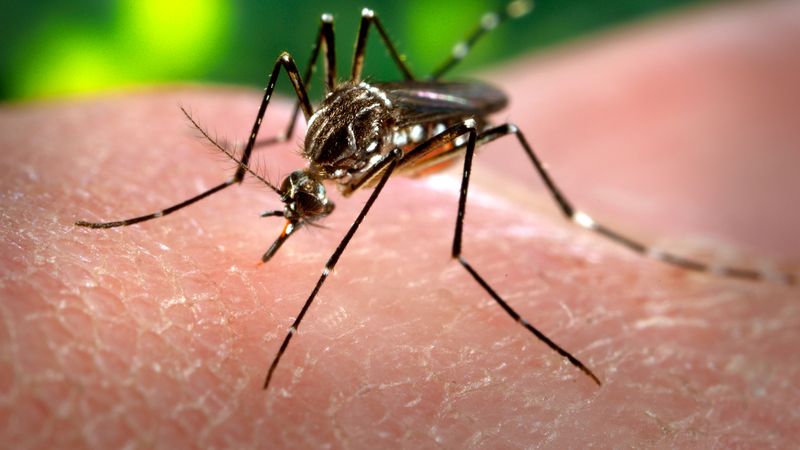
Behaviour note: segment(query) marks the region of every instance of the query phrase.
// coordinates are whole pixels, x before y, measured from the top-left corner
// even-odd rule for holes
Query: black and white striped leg
[[[119,221],[105,222],[76,221],[74,225],[92,228],[110,228],[131,225],[153,219],[159,218],[181,209],[243,180],[244,176],[248,171],[248,162],[254,147],[259,130],[268,105],[274,90],[275,84],[281,69],[285,69],[292,83],[298,97],[298,101],[307,120],[313,112],[308,96],[296,65],[290,54],[285,52],[280,55],[275,64],[267,85],[257,116],[255,120],[246,146],[241,157],[237,162],[238,166],[236,171],[232,178],[200,194],[164,209],[153,213]],[[216,142],[187,114],[192,123],[216,146],[230,157],[236,159]],[[275,191],[275,186],[269,185]]]
[[[370,25],[374,25],[378,32],[392,59],[402,73],[405,80],[413,80],[415,78],[405,63],[404,58],[396,49],[376,14],[368,8],[363,8],[352,64],[350,81],[357,84],[361,79],[361,75],[363,70],[367,39]]]
[[[442,145],[444,139],[455,143],[457,138],[467,135],[467,141],[465,145],[465,157],[462,181],[460,192],[458,210],[453,241],[452,254],[475,280],[498,304],[508,315],[553,350],[562,356],[592,379],[596,384],[601,385],[600,380],[588,367],[566,350],[561,347],[517,313],[478,273],[467,261],[462,255],[462,239],[468,189],[473,157],[476,146],[476,142],[479,138],[475,122],[472,120],[468,120],[451,128],[430,140],[438,142],[422,144],[434,147]]]
[[[533,9],[533,2],[529,0],[516,0],[507,4],[505,8],[499,11],[494,11],[486,13],[482,18],[478,27],[469,34],[464,40],[457,43],[453,48],[450,56],[439,68],[435,69],[430,77],[433,80],[438,80],[460,62],[469,52],[472,47],[486,34],[494,29],[503,22],[510,19],[514,19],[525,15]]]
[[[333,269],[375,201],[378,197],[384,186],[396,167],[402,155],[401,150],[395,149],[390,156],[382,161],[386,168],[382,175],[380,180],[371,194],[367,201],[342,240],[326,263],[321,275],[311,293],[290,328],[270,366],[264,382],[263,388],[267,389],[281,358],[285,352],[293,335],[297,332],[299,326],[302,320],[328,276]]]
[[[222,190],[227,187],[235,184],[237,180],[232,178],[212,188],[182,202],[156,212],[136,217],[118,221],[106,222],[91,222],[80,220],[75,222],[75,225],[85,227],[98,229],[103,228],[111,228],[130,225],[162,217],[185,207]]]
[[[537,156],[521,131],[514,124],[505,124],[485,131],[478,136],[478,140],[483,144],[510,134],[515,135],[534,166],[563,215],[570,220],[584,228],[591,230],[633,251],[641,254],[687,270],[699,272],[705,272],[726,277],[753,280],[770,280],[779,281],[789,284],[793,284],[797,281],[792,274],[786,274],[756,271],[752,269],[712,265],[652,248],[596,221],[589,215],[575,208],[553,181],[541,160]]]

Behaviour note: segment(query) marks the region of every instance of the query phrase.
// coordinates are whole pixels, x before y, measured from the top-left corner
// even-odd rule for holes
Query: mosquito
[[[514,0],[498,11],[486,13],[478,25],[463,41],[456,44],[451,54],[427,79],[416,79],[393,44],[377,15],[369,8],[362,11],[349,80],[338,83],[332,15],[323,14],[308,66],[302,76],[291,53],[281,52],[274,65],[246,145],[239,156],[216,141],[183,109],[188,119],[213,145],[238,164],[235,173],[228,180],[197,195],[160,211],[120,221],[98,222],[77,221],[75,225],[92,228],[108,228],[131,225],[165,216],[243,181],[246,175],[254,176],[278,195],[283,203],[283,209],[262,213],[262,217],[280,217],[286,219],[281,232],[260,259],[268,262],[292,235],[305,226],[313,226],[334,211],[334,204],[327,196],[326,183],[336,185],[345,198],[361,188],[373,188],[371,194],[326,264],[314,287],[288,331],[269,367],[263,386],[267,390],[283,355],[318,293],[391,176],[396,174],[421,175],[437,169],[463,156],[463,168],[451,255],[510,317],[600,386],[600,378],[586,365],[518,314],[462,255],[462,235],[473,156],[477,147],[506,136],[513,136],[526,154],[561,212],[567,219],[638,253],[690,270],[752,280],[769,278],[769,274],[749,269],[714,266],[669,253],[655,251],[642,243],[603,225],[574,207],[552,179],[522,132],[512,122],[494,126],[487,117],[507,106],[507,97],[503,92],[485,83],[445,81],[440,79],[462,60],[478,40],[501,23],[527,14],[534,7],[531,1]],[[291,138],[300,111],[308,124],[302,152],[309,165],[286,176],[278,186],[272,184],[249,167],[250,158],[255,147],[283,142]],[[281,70],[286,72],[297,97],[293,115],[284,133],[266,140],[257,141],[259,130]],[[362,76],[367,39],[371,26],[375,29],[404,80],[394,82],[364,82]],[[315,110],[306,89],[319,59],[322,52],[326,96]],[[795,279],[787,274],[784,281],[792,284]]]

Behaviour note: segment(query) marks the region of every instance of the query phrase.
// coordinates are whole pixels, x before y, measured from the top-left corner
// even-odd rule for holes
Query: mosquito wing
[[[399,110],[397,126],[402,128],[407,126],[440,122],[445,123],[462,118],[471,117],[481,118],[489,114],[503,109],[507,104],[507,98],[503,92],[492,86],[479,82],[402,81],[404,82],[375,83],[372,85],[384,91],[391,101],[394,109]]]

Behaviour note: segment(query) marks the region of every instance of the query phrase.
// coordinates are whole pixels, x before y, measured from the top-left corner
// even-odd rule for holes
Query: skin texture
[[[368,195],[363,191],[346,200],[333,196],[338,208],[321,229],[307,229],[292,237],[268,265],[256,265],[283,223],[257,214],[281,206],[273,193],[250,181],[168,217],[128,228],[95,231],[73,227],[74,220],[115,220],[161,209],[226,179],[233,167],[193,136],[176,105],[183,104],[220,136],[246,137],[260,96],[250,89],[173,88],[78,101],[6,106],[0,110],[2,186],[0,232],[0,441],[10,448],[587,448],[785,448],[798,441],[800,405],[800,301],[797,287],[739,281],[689,273],[636,255],[560,219],[513,139],[505,138],[479,152],[467,215],[465,256],[521,314],[593,369],[605,383],[600,388],[508,318],[449,255],[457,200],[458,170],[422,180],[391,179],[301,325],[267,392],[259,390],[268,364],[328,258]],[[767,260],[789,270],[800,260],[796,199],[799,164],[800,6],[789,1],[719,7],[649,24],[525,60],[487,76],[509,92],[513,105],[496,120],[513,120],[525,132],[575,205],[601,220],[690,255],[751,265]],[[274,181],[300,165],[296,142],[259,152],[254,165]],[[262,136],[275,135],[288,118],[288,102],[271,104]]]

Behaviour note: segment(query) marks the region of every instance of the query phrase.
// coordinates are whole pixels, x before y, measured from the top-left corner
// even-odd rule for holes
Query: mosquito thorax
[[[362,170],[381,157],[388,147],[385,145],[394,121],[391,102],[383,91],[364,82],[352,83],[348,82],[341,85],[329,94],[316,111],[309,119],[304,148],[304,155],[324,178],[333,179],[342,177]]]
[[[321,180],[307,170],[297,170],[288,175],[282,182],[280,188],[282,194],[281,201],[285,204],[284,211],[284,217],[293,222],[310,221],[327,215],[334,209],[334,204],[328,199],[326,190]]]

